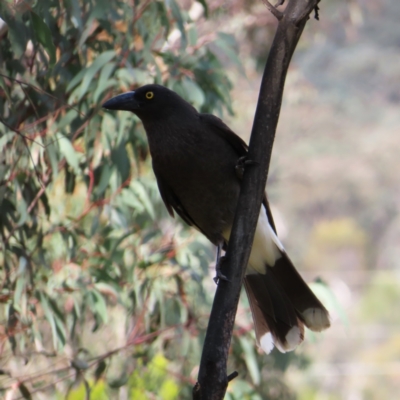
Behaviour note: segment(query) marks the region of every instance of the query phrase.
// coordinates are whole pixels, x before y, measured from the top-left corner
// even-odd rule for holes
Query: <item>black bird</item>
[[[139,117],[143,124],[148,138],[153,168],[161,196],[171,216],[176,212],[190,225],[194,226],[219,248],[225,248],[229,239],[240,188],[240,177],[237,171],[238,161],[247,155],[247,145],[215,115],[198,113],[196,109],[174,92],[160,85],[146,85],[133,91],[118,95],[103,104],[105,109],[131,111]],[[277,235],[268,203],[265,197],[261,210],[244,281],[253,317],[257,341],[265,352],[269,353],[274,345],[282,352],[293,350],[304,339],[304,325],[314,331],[320,331],[330,326],[328,312],[301,277],[289,259]]]

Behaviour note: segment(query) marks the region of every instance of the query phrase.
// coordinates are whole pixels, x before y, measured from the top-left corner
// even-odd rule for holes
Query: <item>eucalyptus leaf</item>
[[[82,80],[79,90],[77,98],[78,102],[85,95],[87,94],[87,90],[94,77],[101,68],[115,57],[116,53],[114,50],[109,50],[100,54],[91,65],[87,68]]]
[[[101,318],[104,323],[107,323],[108,319],[108,314],[107,309],[106,302],[102,294],[97,290],[91,290],[91,294],[93,299],[94,310],[93,311]]]
[[[245,361],[247,368],[252,380],[255,385],[259,385],[261,380],[261,375],[255,352],[254,339],[250,341],[246,336],[240,336],[239,339],[242,349],[242,355]]]
[[[27,27],[21,18],[21,15],[12,15],[7,12],[2,14],[2,17],[7,24],[8,28],[8,36],[10,40],[12,47],[13,52],[17,58],[22,56],[25,52],[29,36],[29,31]]]
[[[152,202],[144,185],[138,180],[135,180],[131,182],[130,188],[134,194],[135,194],[147,211],[152,219],[156,218],[155,217],[155,213],[154,208]]]
[[[23,398],[27,400],[32,400],[32,396],[29,390],[25,384],[23,383],[19,383],[18,388]]]
[[[58,133],[56,136],[57,138],[59,147],[61,154],[63,154],[67,162],[72,168],[76,174],[79,174],[79,166],[80,156],[75,150],[70,140],[62,135],[63,134]]]
[[[24,257],[20,257],[19,262],[18,274],[17,276],[14,294],[14,304],[19,305],[23,291],[24,291],[28,282],[28,274],[29,272],[27,267],[28,263],[27,259]]]
[[[30,12],[32,20],[33,30],[34,28],[35,35],[39,43],[43,45],[44,49],[46,50],[49,55],[50,59],[50,66],[54,65],[56,61],[56,48],[52,40],[52,34],[49,28],[39,15],[38,16],[35,12],[31,11]]]
[[[45,316],[47,320],[50,325],[52,334],[54,350],[58,348],[58,338],[57,327],[54,314],[51,311],[48,300],[47,295],[42,292],[42,293],[39,294],[39,300]]]

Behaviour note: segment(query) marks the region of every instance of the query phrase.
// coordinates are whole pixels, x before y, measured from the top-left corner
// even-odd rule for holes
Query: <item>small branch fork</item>
[[[245,168],[236,213],[228,247],[224,260],[224,272],[226,271],[228,280],[219,280],[213,304],[203,349],[197,382],[193,389],[193,400],[223,400],[229,381],[238,376],[237,372],[227,375],[227,362],[235,317],[246,266],[251,250],[254,234],[265,189],[274,139],[280,111],[285,80],[290,61],[309,16],[317,6],[320,0],[289,0],[283,11],[278,10],[266,0],[262,0],[279,21],[275,36],[263,74],[251,136],[248,155],[248,159],[254,161],[255,165],[251,168]],[[276,5],[282,5],[282,1]]]
[[[283,17],[284,13],[281,11],[276,8],[284,4],[284,0],[282,0],[278,1],[275,5],[273,5],[267,0],[262,0],[264,4],[265,4],[267,8],[277,19],[279,22]],[[319,21],[319,8],[318,3],[321,1],[319,0],[315,2],[317,3],[314,7],[314,18]],[[309,12],[307,12],[307,15],[309,15]]]
[[[284,2],[285,1],[280,1],[274,6],[267,0],[262,0],[263,2],[271,13],[280,21],[283,17],[283,12],[280,11],[276,8],[279,6],[283,4]]]

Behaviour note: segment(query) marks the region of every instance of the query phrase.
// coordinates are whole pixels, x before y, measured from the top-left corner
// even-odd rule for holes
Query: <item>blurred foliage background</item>
[[[221,114],[237,133],[248,139],[258,92],[260,74],[277,23],[260,1],[118,0],[15,1],[3,0],[0,4],[0,392],[7,399],[105,399],[190,399],[215,286],[212,280],[214,250],[202,236],[167,216],[152,175],[145,134],[138,120],[128,113],[106,113],[100,104],[113,95],[154,81],[171,87],[203,111]],[[316,282],[314,288],[332,311],[332,328],[322,335],[307,334],[306,341],[295,353],[265,355],[256,350],[248,305],[243,295],[236,321],[229,371],[238,370],[239,376],[229,387],[227,399],[298,399],[317,400],[395,398],[400,388],[399,250],[400,230],[398,151],[400,87],[399,27],[400,4],[392,0],[322,1],[319,22],[309,21],[289,71],[268,186],[279,233],[295,263],[309,282],[318,277],[329,283],[332,293]]]

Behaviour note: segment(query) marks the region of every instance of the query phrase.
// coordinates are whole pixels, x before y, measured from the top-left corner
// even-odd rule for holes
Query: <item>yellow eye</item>
[[[151,91],[150,91],[146,93],[145,96],[146,98],[150,100],[151,99],[154,97],[154,93]]]

